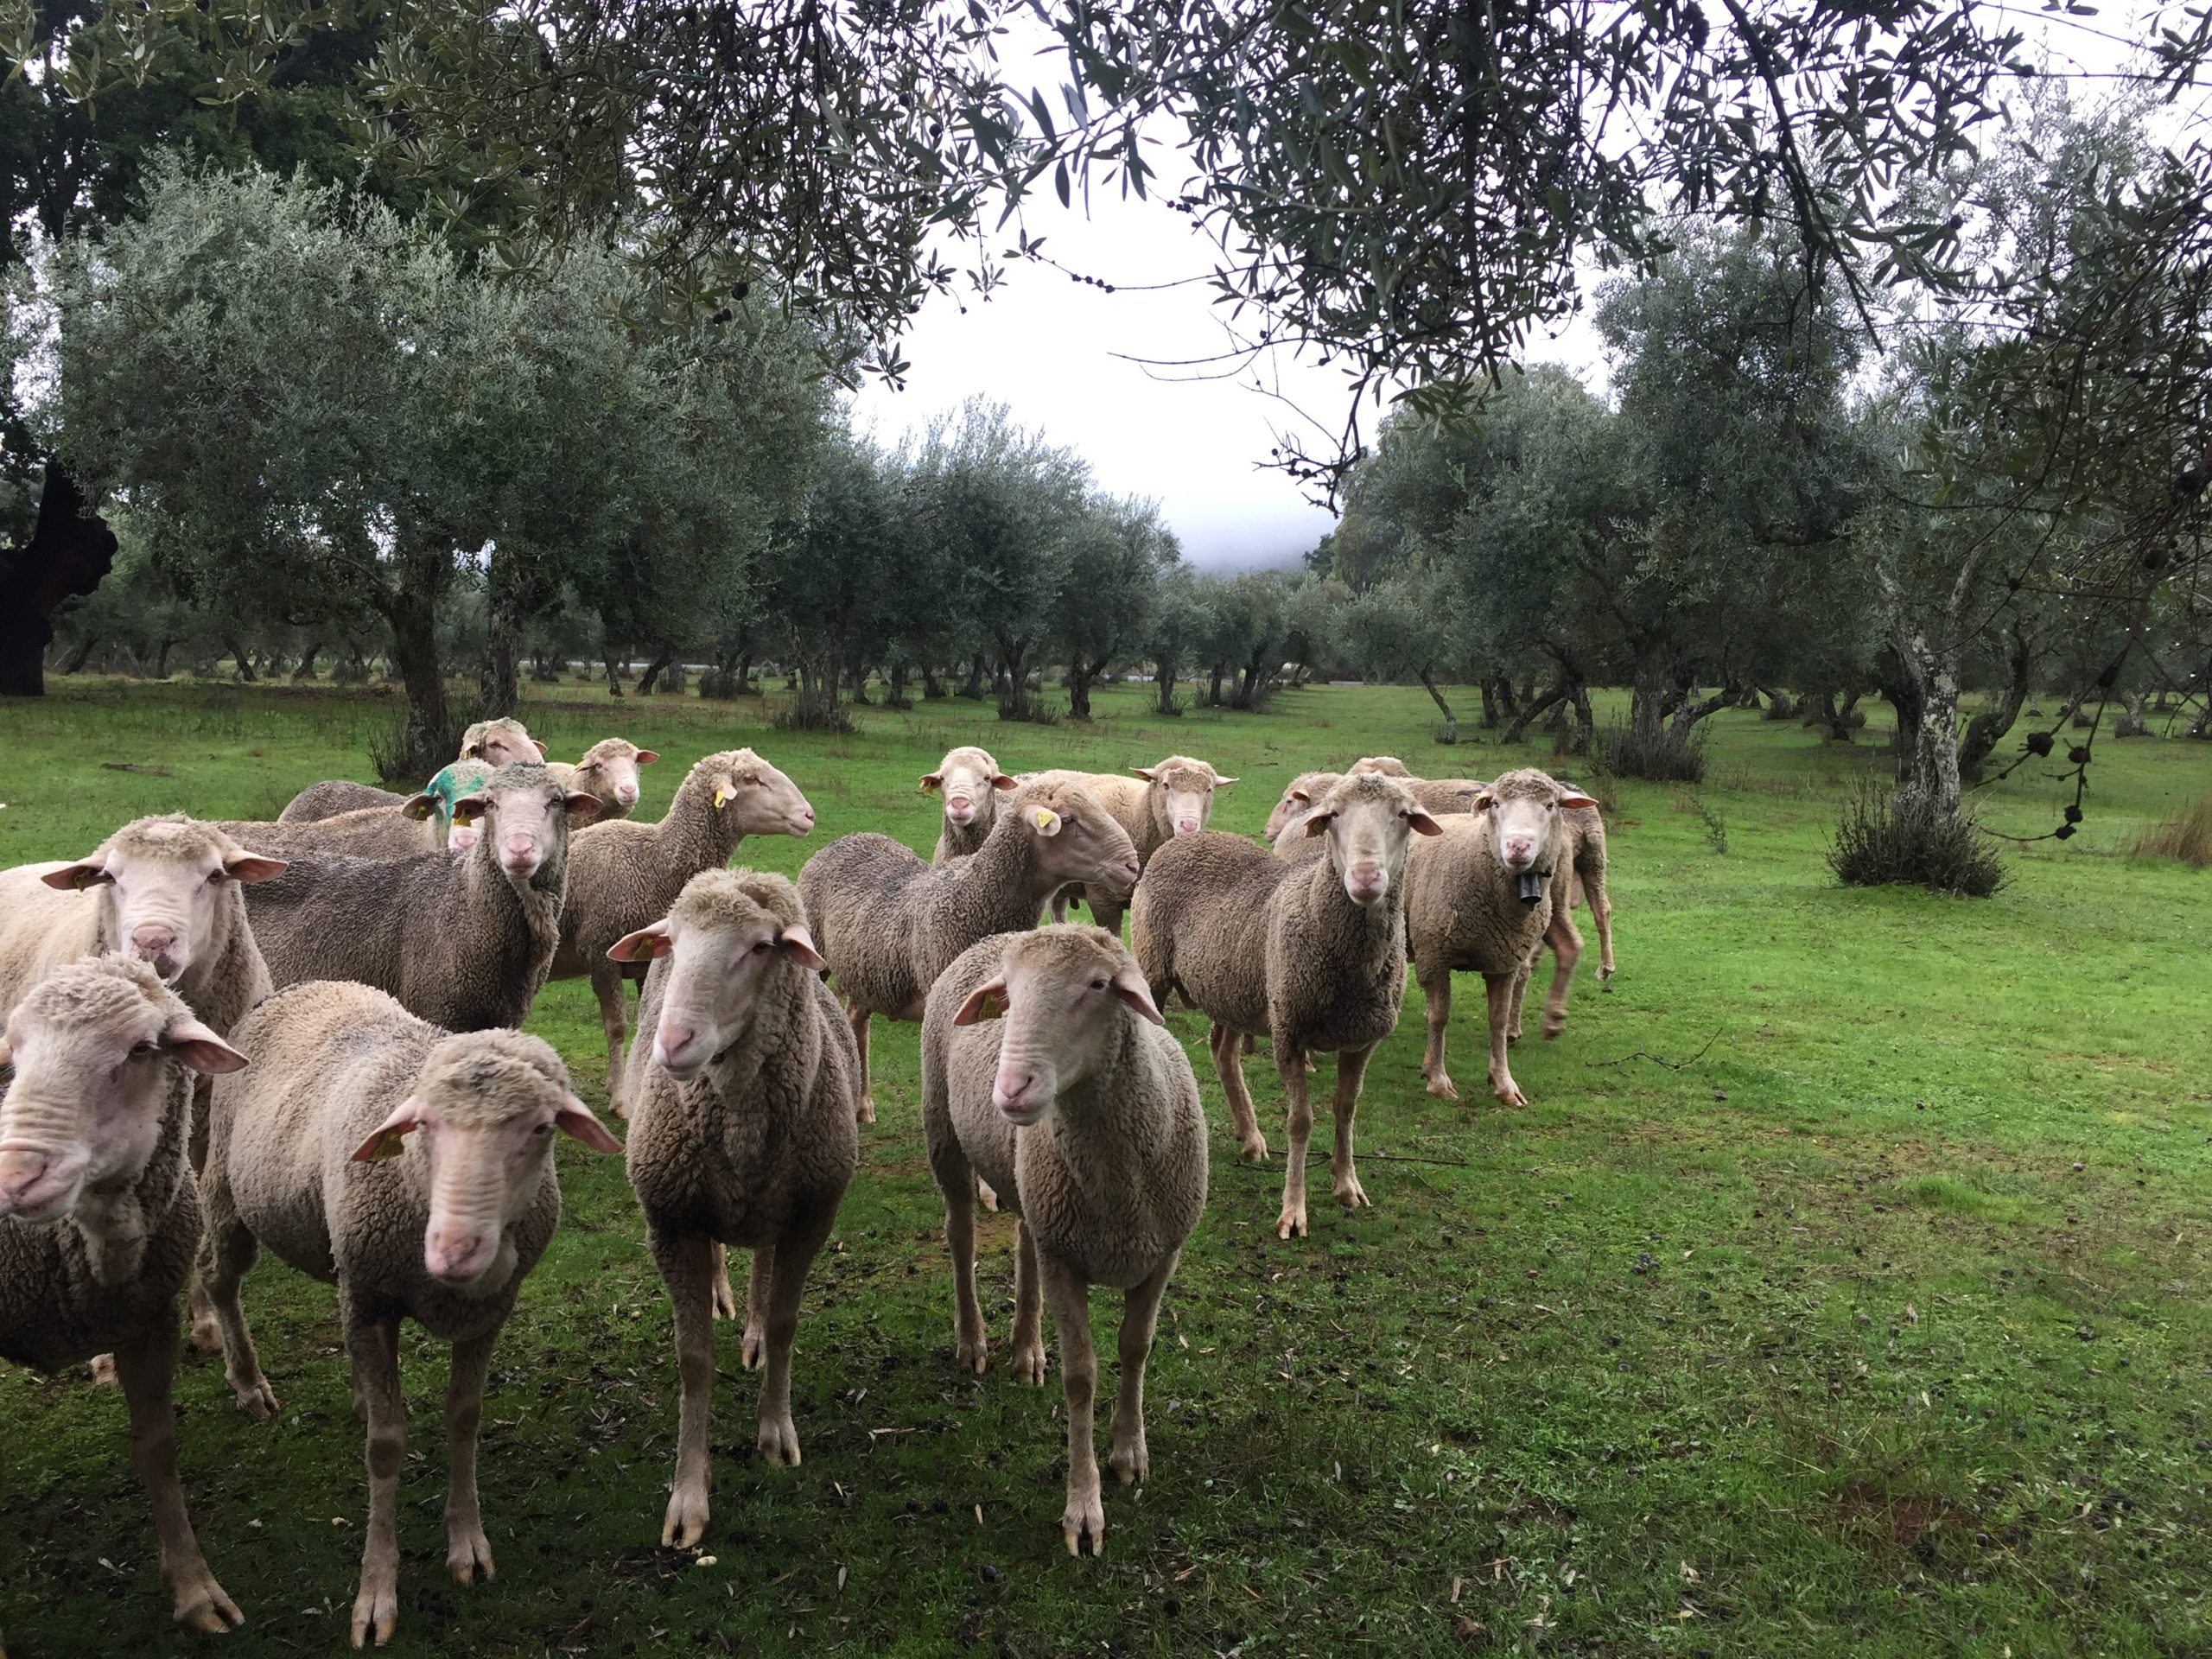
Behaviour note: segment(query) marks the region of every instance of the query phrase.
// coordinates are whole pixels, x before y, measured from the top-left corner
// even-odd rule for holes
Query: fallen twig
[[[1637,1059],[1647,1060],[1669,1070],[1682,1070],[1701,1059],[1723,1033],[1717,1029],[1694,1054],[1681,1061],[1669,1061],[1662,1056],[1639,1049],[1629,1054],[1611,1060],[1585,1061],[1586,1067],[1617,1067]]]

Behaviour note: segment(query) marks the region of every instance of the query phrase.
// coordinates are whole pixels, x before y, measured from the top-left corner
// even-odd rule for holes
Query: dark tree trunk
[[[321,640],[311,640],[303,649],[290,676],[295,680],[313,680],[315,677],[315,664],[323,649]]]
[[[1156,710],[1162,715],[1174,715],[1177,711],[1174,697],[1174,691],[1177,681],[1177,669],[1174,664],[1164,661],[1155,664]]]
[[[1217,662],[1212,664],[1211,671],[1211,685],[1208,701],[1209,706],[1218,707],[1222,704],[1222,683],[1226,670],[1226,664]]]
[[[1897,783],[1908,785],[1913,777],[1913,758],[1918,747],[1926,709],[1919,690],[1909,672],[1900,671],[1894,681],[1881,687],[1883,697],[1891,703],[1896,715],[1897,728],[1892,741]]]
[[[1569,741],[1570,753],[1580,755],[1590,755],[1595,752],[1596,734],[1594,712],[1586,685],[1578,680],[1573,683],[1570,695],[1574,717],[1573,731]]]
[[[226,634],[224,638],[224,645],[233,659],[236,677],[243,683],[254,683],[257,678],[250,651],[232,634]]]
[[[97,634],[89,634],[77,646],[57,671],[66,676],[79,672],[92,652],[101,642],[101,637]]]
[[[1539,717],[1568,697],[1568,690],[1564,684],[1537,696],[1532,691],[1520,701],[1518,711],[1499,740],[1501,743],[1514,744],[1524,741],[1528,728]]]
[[[984,688],[990,673],[988,662],[982,654],[978,654],[970,660],[968,677],[958,696],[969,700],[981,701],[984,695]]]
[[[1510,720],[1517,714],[1518,702],[1514,686],[1509,675],[1500,674],[1495,677],[1496,694],[1500,714],[1503,718]]]
[[[43,695],[43,657],[52,639],[51,615],[66,599],[91,594],[111,569],[118,542],[113,533],[99,516],[87,514],[88,505],[74,480],[57,461],[48,463],[35,525],[29,541],[0,553],[0,696],[35,696]]]
[[[159,643],[154,663],[153,677],[166,680],[168,675],[168,662],[171,652],[178,641],[175,637],[165,637]]]
[[[997,671],[998,717],[1004,721],[1027,720],[1030,714],[1027,679],[1027,656],[1029,646],[1026,641],[1001,642]]]
[[[1071,660],[1067,683],[1070,695],[1070,714],[1071,718],[1086,721],[1092,720],[1090,693],[1095,677],[1104,666],[1103,663],[1086,664],[1079,656]]]
[[[514,715],[521,706],[519,670],[524,617],[522,596],[507,582],[498,580],[495,573],[491,601],[487,608],[487,656],[479,683],[487,716],[501,718]]]
[[[887,706],[899,710],[911,707],[911,700],[906,696],[906,689],[912,668],[907,661],[902,658],[891,664],[887,680]]]
[[[1488,677],[1484,677],[1478,682],[1482,709],[1480,725],[1483,729],[1496,729],[1498,724],[1498,708],[1494,681]]]
[[[926,660],[918,664],[923,684],[923,695],[925,702],[943,699],[947,694],[931,664]]]
[[[624,696],[622,686],[623,669],[621,663],[613,652],[609,651],[604,657],[607,682],[610,696],[619,697]]]
[[[1421,681],[1444,717],[1440,741],[1446,744],[1456,744],[1458,727],[1456,716],[1445,699],[1429,670],[1424,666],[1418,674]]]
[[[1980,783],[1989,757],[2016,721],[2028,697],[2033,665],[2032,652],[2024,631],[2016,620],[2012,630],[2012,646],[2009,656],[2010,677],[1994,708],[1975,715],[1968,722],[1959,744],[1958,766],[1962,780],[1970,783]]]
[[[1663,640],[1648,640],[1637,646],[1629,722],[1637,753],[1657,753],[1663,742],[1665,718],[1681,694],[1672,683],[1671,652]]]
[[[427,753],[443,744],[450,725],[450,715],[436,637],[436,604],[431,594],[403,590],[389,595],[383,607],[392,636],[391,657],[409,701],[409,744],[419,753]]]
[[[664,650],[652,658],[639,681],[637,688],[639,696],[650,696],[653,694],[661,677],[674,659],[674,651]]]

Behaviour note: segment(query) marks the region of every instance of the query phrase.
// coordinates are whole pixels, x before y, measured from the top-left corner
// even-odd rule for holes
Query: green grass
[[[2082,834],[2018,851],[2012,885],[1985,903],[1835,887],[1820,856],[1840,798],[1885,760],[1881,729],[1836,748],[1792,725],[1719,716],[1706,787],[1618,785],[1609,813],[1620,975],[1605,992],[1585,975],[1563,1039],[1516,1055],[1527,1109],[1421,1092],[1420,993],[1370,1071],[1360,1123],[1371,1211],[1344,1215],[1317,1172],[1311,1240],[1274,1239],[1281,1170],[1240,1167],[1193,1015],[1176,1013],[1215,1125],[1213,1193],[1168,1300],[1150,1376],[1152,1480],[1109,1493],[1104,1559],[1063,1554],[1059,1394],[954,1372],[941,1214],[921,1156],[912,1027],[876,1037],[878,1122],[804,1308],[793,1390],[804,1465],[767,1470],[750,1457],[754,1383],[724,1342],[709,1566],[655,1548],[672,1459],[677,1390],[666,1307],[619,1163],[563,1148],[567,1219],[501,1343],[484,1434],[482,1492],[500,1578],[458,1592],[442,1575],[441,1354],[410,1334],[403,1359],[414,1439],[402,1487],[402,1653],[1311,1654],[2176,1655],[2212,1651],[2212,874],[2130,854],[2141,832],[2206,789],[2212,753],[2179,741],[2101,744]],[[751,742],[798,779],[820,813],[814,839],[747,843],[743,856],[790,873],[830,837],[868,828],[930,845],[936,804],[914,782],[948,745],[981,741],[1010,766],[1118,766],[1188,750],[1237,775],[1216,826],[1251,832],[1295,771],[1382,750],[1438,773],[1501,770],[1495,747],[1436,750],[1418,689],[1294,691],[1267,715],[1148,716],[1135,688],[1103,693],[1096,727],[1007,728],[965,702],[862,715],[858,736],[816,739],[766,730],[760,709],[568,693],[529,712],[558,757],[616,729],[658,749],[647,814],[700,753]],[[354,1590],[365,1486],[328,1291],[265,1259],[245,1292],[283,1415],[257,1427],[232,1407],[216,1361],[193,1356],[177,1387],[187,1488],[207,1555],[251,1621],[221,1648],[241,1657],[339,1649]],[[58,683],[46,703],[10,705],[0,753],[0,862],[78,855],[137,812],[259,813],[321,776],[367,774],[363,743],[388,706],[337,695]],[[84,1381],[0,1371],[9,1491],[0,1517],[0,1622],[16,1656],[177,1652],[116,1396]],[[588,989],[550,987],[532,1016],[597,1103],[601,1043]],[[1985,821],[2019,834],[2056,823],[2062,786],[2026,774],[1984,798]],[[1010,1302],[1009,1227],[987,1230],[986,1290],[1001,1345]],[[1452,1038],[1462,1081],[1481,1077],[1480,996],[1462,995]],[[1251,1076],[1277,1147],[1280,1093],[1264,1056]],[[1725,818],[1726,854],[1715,853],[1698,803]]]

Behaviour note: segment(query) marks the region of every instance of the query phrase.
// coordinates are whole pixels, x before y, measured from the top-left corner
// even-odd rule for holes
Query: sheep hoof
[[[1255,1133],[1242,1142],[1240,1151],[1243,1160],[1247,1162],[1258,1163],[1265,1161],[1268,1155],[1268,1148],[1263,1136]]]
[[[1429,1079],[1427,1087],[1427,1093],[1435,1097],[1446,1100],[1455,1100],[1459,1097],[1456,1086],[1447,1074],[1440,1072]]]
[[[1105,1527],[1102,1501],[1095,1492],[1085,1498],[1071,1497],[1062,1520],[1064,1537],[1071,1556],[1102,1556]]]
[[[1116,1444],[1109,1452],[1109,1466],[1113,1469],[1122,1484],[1132,1484],[1148,1477],[1149,1469],[1148,1451],[1143,1440],[1140,1439],[1128,1445]]]
[[[1616,970],[1613,963],[1609,961],[1603,963],[1599,969],[1599,977],[1601,982],[1608,981],[1613,976]]]
[[[480,1526],[466,1532],[449,1536],[447,1565],[449,1573],[456,1584],[464,1586],[496,1577],[496,1568],[488,1542]]]
[[[692,1493],[680,1489],[672,1494],[664,1521],[661,1541],[664,1548],[690,1548],[697,1543],[704,1533],[709,1516],[709,1505],[704,1488]]]
[[[1556,1039],[1563,1032],[1565,1021],[1564,1015],[1555,1018],[1547,1016],[1543,1024],[1542,1035],[1546,1041]]]
[[[397,1624],[396,1573],[378,1584],[364,1580],[353,1609],[351,1627],[353,1646],[358,1649],[367,1646],[372,1636],[376,1647],[388,1645]]]
[[[777,1466],[798,1466],[802,1461],[799,1442],[792,1422],[787,1414],[779,1419],[763,1418],[760,1423],[756,1444],[760,1455],[766,1463]]]
[[[175,1586],[173,1616],[178,1626],[198,1634],[219,1634],[244,1624],[243,1613],[204,1566],[197,1578]]]
[[[1011,1363],[1011,1373],[1016,1381],[1027,1385],[1041,1385],[1045,1380],[1047,1366],[1047,1358],[1040,1339],[1018,1349]]]
[[[1279,1239],[1287,1241],[1294,1236],[1304,1237],[1308,1236],[1307,1220],[1304,1208],[1301,1205],[1294,1207],[1287,1206],[1280,1216],[1277,1228]]]
[[[274,1420],[280,1409],[280,1403],[264,1378],[250,1385],[236,1388],[235,1392],[238,1405],[251,1417],[258,1422]]]
[[[749,1323],[742,1336],[741,1357],[743,1369],[754,1371],[765,1365],[766,1359],[765,1329],[760,1325]]]
[[[1496,1089],[1496,1097],[1503,1104],[1510,1107],[1522,1108],[1529,1104],[1528,1099],[1516,1086],[1510,1081]]]
[[[618,1100],[612,1103],[610,1109],[613,1116],[618,1119],[627,1122],[629,1115],[626,1104]]]
[[[975,1183],[977,1199],[987,1211],[996,1213],[1000,1207],[996,1192],[978,1176]]]
[[[864,1125],[873,1125],[876,1121],[876,1109],[871,1095],[863,1093],[859,1101],[856,1114],[856,1122]]]
[[[1372,1202],[1365,1193],[1356,1175],[1348,1175],[1342,1178],[1336,1183],[1334,1190],[1337,1200],[1345,1208],[1372,1207]]]
[[[91,1380],[95,1385],[107,1387],[116,1386],[118,1381],[113,1355],[102,1353],[90,1360],[88,1370]]]
[[[988,1341],[980,1336],[975,1338],[958,1340],[957,1351],[957,1363],[962,1371],[970,1371],[978,1376],[984,1374],[988,1365]]]
[[[216,1353],[222,1351],[222,1342],[219,1325],[211,1313],[194,1319],[188,1338],[193,1348],[201,1352]]]

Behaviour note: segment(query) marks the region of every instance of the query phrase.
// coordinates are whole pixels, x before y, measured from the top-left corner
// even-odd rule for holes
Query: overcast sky
[[[1007,402],[1018,419],[1084,454],[1104,489],[1157,498],[1191,561],[1205,567],[1230,569],[1294,563],[1333,522],[1283,474],[1262,467],[1277,433],[1300,424],[1300,407],[1333,428],[1346,409],[1347,384],[1337,372],[1281,353],[1228,379],[1215,371],[1144,366],[1217,355],[1227,342],[1206,282],[1217,256],[1212,243],[1159,200],[1126,200],[1108,191],[1065,211],[1047,188],[1027,210],[1028,229],[1063,265],[1116,286],[1111,295],[1039,264],[1016,263],[988,302],[966,296],[932,298],[903,343],[912,368],[903,391],[871,383],[856,399],[856,420],[889,441],[978,394]],[[2100,19],[2058,24],[2050,43],[2062,65],[2107,68],[2123,54],[2122,42],[2162,7],[2150,0],[2137,7],[2113,6]],[[1057,109],[1065,60],[1038,54],[1042,31],[1010,40],[1004,59],[1013,84],[1038,86]],[[1586,320],[1575,320],[1555,340],[1537,334],[1529,359],[1564,361],[1594,383],[1603,375],[1600,346]],[[1175,176],[1175,152],[1159,145],[1154,164]],[[2019,20],[2033,32],[2049,26],[2032,14]]]

